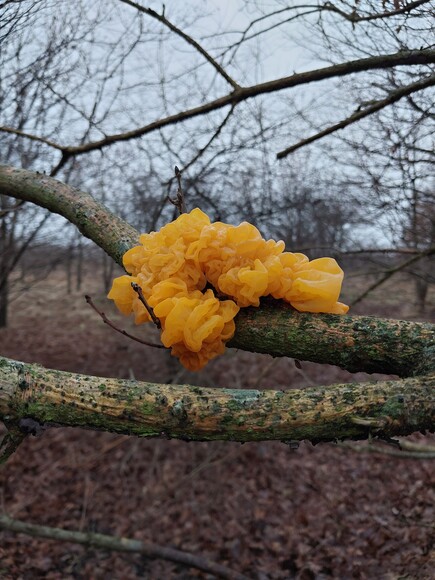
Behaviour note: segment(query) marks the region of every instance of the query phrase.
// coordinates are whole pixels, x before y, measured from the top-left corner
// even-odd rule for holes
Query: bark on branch
[[[260,308],[242,309],[236,320],[236,333],[229,346],[246,350],[336,365],[353,372],[361,371],[394,374],[404,377],[435,373],[435,324],[420,323],[356,316],[318,315],[297,312],[287,305],[277,301],[266,301]],[[10,167],[0,166],[0,193],[37,204],[63,216],[76,225],[81,232],[101,247],[116,261],[121,264],[123,252],[138,243],[138,232],[128,224],[93,199],[91,195],[70,187],[48,176]]]
[[[16,425],[23,419],[31,419],[41,425],[75,426],[146,437],[163,437],[202,441],[210,440],[247,441],[280,440],[309,440],[315,443],[340,439],[364,439],[371,435],[388,438],[395,435],[405,435],[416,431],[433,430],[435,421],[435,375],[394,381],[334,385],[326,387],[313,387],[301,390],[242,390],[223,388],[205,388],[188,385],[158,384],[87,376],[53,370],[0,357],[0,419]]]
[[[24,201],[29,201],[47,209],[62,216],[75,225],[84,236],[92,240],[117,262],[121,264],[123,254],[131,247],[138,244],[139,236],[138,232],[123,220],[101,205],[89,194],[62,183],[44,174],[32,172],[20,169],[0,165],[0,194],[8,195]]]

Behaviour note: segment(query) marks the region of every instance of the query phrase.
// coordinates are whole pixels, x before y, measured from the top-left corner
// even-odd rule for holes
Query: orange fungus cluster
[[[127,315],[134,313],[137,324],[151,321],[151,317],[132,286],[133,282],[139,285],[147,302],[160,322],[162,329],[161,341],[189,370],[199,370],[211,359],[224,352],[225,344],[235,333],[234,319],[241,306],[259,306],[260,297],[270,295],[277,299],[283,299],[299,311],[344,314],[349,308],[338,300],[344,273],[333,258],[321,258],[310,261],[304,254],[285,252],[283,241],[265,240],[254,226],[245,222],[236,227],[220,222],[211,223],[207,215],[197,208],[188,213],[182,214],[174,221],[162,227],[160,231],[141,235],[140,245],[127,251],[123,257],[123,264],[129,274],[116,278],[108,297],[114,301],[121,312]]]

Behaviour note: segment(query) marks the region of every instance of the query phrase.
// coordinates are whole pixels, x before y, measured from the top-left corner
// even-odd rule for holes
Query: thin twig
[[[288,6],[269,13],[253,20],[249,24],[243,31],[240,31],[240,38],[234,43],[228,46],[220,56],[225,55],[228,51],[239,48],[242,43],[257,37],[273,29],[288,23],[290,21],[317,12],[332,12],[337,14],[346,20],[354,24],[361,22],[387,18],[409,12],[418,7],[431,1],[432,0],[416,0],[403,7],[392,11],[386,11],[379,13],[364,15],[360,15],[354,10],[350,13],[341,10],[330,2],[325,2],[324,5],[304,3]],[[300,12],[290,18],[286,18],[250,35],[247,34],[258,23],[290,11],[302,10],[303,9],[314,9],[306,12]]]
[[[86,302],[97,312],[102,319],[105,324],[106,324],[114,330],[127,337],[141,344],[152,347],[156,348],[165,349],[164,345],[149,342],[141,339],[116,326],[105,314],[96,307],[89,295],[85,295]]]
[[[281,359],[277,358],[272,358],[272,360],[267,365],[263,365],[263,367],[259,374],[253,387],[251,388],[256,389],[260,388],[261,383],[265,376],[269,376],[270,372],[274,366],[278,364]]]
[[[414,248],[374,248],[363,248],[352,250],[341,250],[331,245],[311,245],[304,247],[297,247],[297,251],[305,253],[306,252],[322,250],[327,250],[331,252],[335,255],[345,256],[363,254],[413,254],[411,255],[421,254],[421,250]]]
[[[221,132],[224,127],[232,115],[237,105],[233,104],[225,117],[212,136],[209,140],[196,154],[180,171],[183,173],[195,163],[207,150],[213,142],[217,139]]]
[[[311,386],[315,385],[315,383],[303,369],[300,361],[296,359],[294,359],[294,360],[296,371],[302,378],[306,381],[307,385]]]
[[[338,442],[339,446],[347,448],[359,453],[376,453],[384,455],[407,459],[435,459],[435,451],[433,446],[428,446],[427,450],[408,450],[403,446],[403,442],[399,442],[401,450],[388,448],[377,444],[372,444],[358,445],[351,442]]]
[[[4,132],[29,139],[38,142],[45,144],[50,147],[58,150],[62,152],[67,149],[58,143],[48,139],[32,134],[26,132],[12,127],[4,126],[0,126],[0,131]]]
[[[414,248],[369,248],[367,249],[350,250],[341,252],[338,250],[333,250],[342,255],[372,254],[386,254],[390,253],[399,254],[411,254],[416,255],[416,254],[420,255],[422,251]]]
[[[228,580],[249,580],[246,576],[231,569],[201,556],[148,542],[127,538],[89,532],[81,532],[34,524],[14,519],[6,515],[0,515],[0,528],[17,533],[21,533],[36,537],[40,537],[54,540],[74,543],[106,550],[133,553],[141,553],[148,558],[165,560],[203,571]]]
[[[153,9],[144,7],[131,0],[120,0],[120,1],[133,7],[139,11],[148,15],[157,20],[167,27],[173,32],[185,40],[189,44],[195,48],[235,90],[239,89],[240,87],[237,82],[233,80],[218,62],[195,40],[177,27],[165,17],[164,12],[160,15]]]
[[[186,212],[185,200],[181,182],[181,172],[177,166],[175,166],[175,176],[177,180],[178,184],[177,194],[175,200],[168,196],[168,201],[178,209],[180,215]]]
[[[413,93],[435,85],[435,73],[417,82],[407,85],[389,93],[386,98],[371,102],[369,105],[361,110],[361,106],[351,115],[338,123],[327,128],[305,139],[301,140],[295,144],[277,153],[277,159],[282,159],[297,150],[326,136],[331,134],[381,110],[386,107]]]
[[[145,297],[141,288],[137,283],[133,282],[132,281],[131,285],[133,289],[138,295],[139,299],[146,309],[150,316],[152,320],[158,329],[161,329],[161,325],[160,320],[156,317],[152,308],[148,303]]]
[[[410,12],[414,9],[431,1],[429,0],[415,0],[415,1],[390,11],[386,11],[375,14],[359,15],[355,10],[350,13],[347,13],[337,7],[330,2],[326,2],[321,9],[337,13],[345,19],[354,24],[355,23],[380,19],[384,19]],[[397,5],[401,6],[398,2]],[[396,3],[394,3],[395,7]]]
[[[395,267],[388,269],[382,277],[371,285],[359,296],[355,300],[351,302],[350,306],[354,306],[361,301],[370,293],[381,285],[392,276],[397,272],[402,270],[425,257],[435,254],[435,246],[427,250],[416,255]]]

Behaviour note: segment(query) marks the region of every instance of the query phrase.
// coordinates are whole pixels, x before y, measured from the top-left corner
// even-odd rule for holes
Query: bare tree
[[[435,200],[432,192],[434,176],[433,149],[435,79],[433,65],[428,65],[420,70],[400,68],[374,71],[368,75],[355,76],[342,82],[349,89],[348,98],[336,91],[335,95],[344,110],[351,108],[353,112],[334,122],[330,121],[331,108],[317,100],[317,109],[300,111],[306,127],[312,133],[279,152],[278,157],[284,158],[301,148],[310,146],[314,155],[326,156],[335,167],[342,167],[341,176],[337,179],[366,215],[367,224],[371,223],[367,241],[361,240],[358,246],[371,250],[377,245],[399,251],[408,250],[422,253],[408,267],[406,259],[396,271],[405,269],[414,276],[418,309],[423,314],[425,297],[431,279],[431,257],[426,255],[434,245],[429,236],[422,233],[429,228]],[[319,19],[312,28],[319,45],[328,47],[327,57],[354,58],[369,54],[380,54],[386,50],[408,50],[420,45],[433,31],[433,15],[430,3],[421,2],[383,3],[384,15],[375,12],[380,9],[380,4],[368,1],[359,3],[343,2],[334,4],[344,18],[335,22],[331,13]],[[380,253],[378,261],[381,271],[379,280],[384,280],[384,270],[391,270]],[[426,218],[416,218],[422,212],[417,209],[421,204],[425,207]],[[315,115],[324,122],[322,127]],[[400,20],[406,11],[406,20]],[[320,146],[315,144],[322,139]]]

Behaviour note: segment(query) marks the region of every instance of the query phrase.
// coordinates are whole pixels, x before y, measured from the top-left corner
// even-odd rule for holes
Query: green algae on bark
[[[44,174],[36,173],[22,169],[0,165],[0,193],[6,195],[34,203],[64,217],[76,226],[82,234],[92,240],[119,264],[122,265],[122,255],[133,246],[139,243],[139,234],[135,229],[94,199],[90,194],[74,188]]]
[[[268,391],[197,387],[188,385],[158,384],[87,376],[53,370],[0,358],[0,419],[16,425],[21,419],[30,418],[42,424],[83,427],[145,437],[167,437],[193,441],[216,440],[241,441],[288,440],[333,441],[339,439],[365,439],[371,434],[388,437],[424,430],[433,430],[435,422],[435,376],[371,383],[345,384],[326,387],[313,387],[301,390]]]
[[[281,301],[268,299],[258,308],[242,308],[236,319],[237,331],[229,346],[251,351],[267,353],[276,356],[289,356],[297,359],[336,365],[351,372],[364,371],[370,373],[394,374],[403,377],[435,373],[435,325],[428,323],[421,323],[364,316],[344,316],[340,315],[300,313]]]

